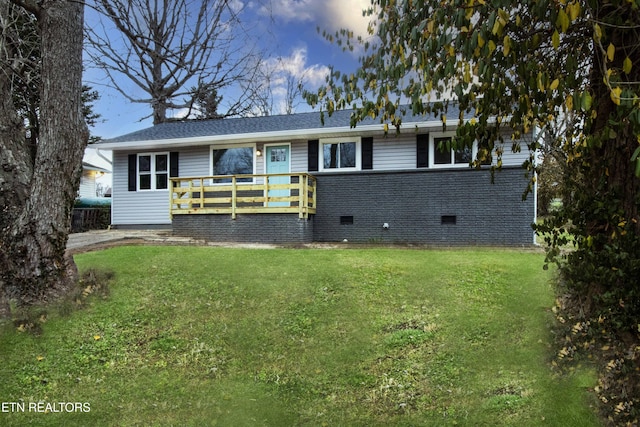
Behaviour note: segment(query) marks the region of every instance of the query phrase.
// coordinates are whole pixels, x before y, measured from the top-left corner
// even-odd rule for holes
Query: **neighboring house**
[[[529,154],[504,149],[502,170],[496,173],[493,185],[488,165],[479,170],[469,168],[469,161],[477,153],[477,144],[470,150],[440,152],[436,147],[454,136],[454,128],[443,129],[441,120],[422,117],[404,117],[400,134],[391,129],[386,136],[382,124],[372,119],[350,127],[350,111],[337,111],[322,124],[318,112],[289,115],[166,123],[96,144],[99,149],[113,150],[112,228],[164,227],[173,229],[173,233],[216,241],[300,243],[315,241],[385,242],[436,245],[533,245],[534,237],[531,225],[535,220],[535,192],[523,202],[522,194],[528,182],[521,166]]]
[[[82,173],[80,182],[79,193],[79,198],[94,198],[97,196],[96,189],[96,178],[111,172],[109,169],[104,168],[83,160],[82,167]]]

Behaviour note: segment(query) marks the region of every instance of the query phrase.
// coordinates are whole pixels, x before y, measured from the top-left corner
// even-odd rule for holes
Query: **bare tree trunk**
[[[75,279],[76,273],[74,261],[64,256],[70,227],[73,205],[79,185],[83,153],[88,140],[88,130],[83,120],[81,99],[83,16],[82,2],[58,0],[44,0],[30,10],[37,16],[42,42],[42,77],[39,142],[27,193],[8,194],[3,188],[0,199],[4,198],[13,213],[7,216],[0,234],[3,255],[0,259],[0,283],[9,288],[21,304],[31,304],[62,294]],[[11,170],[27,172],[25,154],[6,160]],[[17,146],[16,151],[21,151],[19,140],[26,146],[25,137],[23,133],[15,140],[2,135],[3,153],[6,146]],[[0,172],[0,184],[4,178],[8,188],[14,182],[21,182],[22,175],[17,173],[7,176],[4,167]],[[8,114],[0,120],[6,119],[8,124]]]
[[[29,184],[32,174],[31,164],[22,125],[13,105],[12,98],[8,96],[3,96],[0,101],[0,233],[4,233],[15,221],[24,206],[28,195]],[[5,290],[11,282],[6,282],[5,274],[0,274],[0,318],[7,317],[9,313],[9,306]],[[0,93],[10,93],[10,82],[6,73],[0,73]],[[0,243],[0,265],[5,266],[9,255],[4,237]]]
[[[12,284],[11,276],[7,275],[10,256],[9,243],[5,238],[5,234],[15,223],[22,211],[28,198],[30,183],[33,172],[33,164],[25,136],[24,127],[16,111],[12,97],[6,95],[11,93],[11,71],[3,66],[0,75],[0,91],[3,95],[0,99],[0,232],[0,244],[0,318],[6,317],[10,314],[7,291]],[[0,48],[3,63],[8,64],[15,53],[9,40],[15,37],[9,12],[11,5],[3,1],[0,5],[0,20],[2,31],[0,42]]]

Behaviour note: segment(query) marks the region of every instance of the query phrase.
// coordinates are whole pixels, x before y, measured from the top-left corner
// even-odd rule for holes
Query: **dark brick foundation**
[[[388,172],[326,173],[317,175],[317,213],[306,220],[291,214],[240,214],[235,221],[228,215],[175,215],[173,219],[174,235],[201,238],[212,241],[279,243],[337,242],[346,239],[350,242],[371,243],[407,243],[431,245],[486,245],[529,246],[533,244],[533,232],[531,226],[535,213],[534,194],[523,202],[521,197],[527,181],[521,168],[513,168],[495,172],[495,184],[491,183],[490,172],[467,169]]]
[[[317,213],[314,219],[314,241],[341,241],[345,239],[352,242],[409,243],[432,245],[484,245],[529,246],[533,244],[533,231],[531,227],[535,213],[534,194],[522,202],[522,194],[527,184],[523,169],[513,168],[495,172],[495,184],[491,184],[490,171],[473,169],[412,171],[392,173],[384,172],[364,172],[353,174],[317,174]],[[345,217],[353,217],[353,224],[340,224]],[[388,229],[382,228],[385,223],[389,225]]]
[[[195,215],[173,215],[173,234],[177,236],[184,236],[204,239],[209,241],[224,242],[237,242],[248,243],[252,242],[281,244],[286,243],[309,243],[313,241],[313,219],[300,219],[297,214],[239,214],[234,221],[230,215],[206,214],[199,214]]]

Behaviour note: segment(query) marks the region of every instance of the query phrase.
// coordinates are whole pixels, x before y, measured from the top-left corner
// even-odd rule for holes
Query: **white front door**
[[[265,153],[266,174],[286,174],[290,172],[290,145],[275,145],[273,146],[266,146]],[[289,206],[291,202],[285,201],[269,201],[274,197],[289,197],[290,193],[288,189],[269,189],[268,194],[268,200],[265,206]],[[290,184],[290,176],[267,176],[268,185],[285,184]]]

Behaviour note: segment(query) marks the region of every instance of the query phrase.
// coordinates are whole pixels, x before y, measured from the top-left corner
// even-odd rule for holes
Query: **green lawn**
[[[133,425],[310,426],[497,426],[599,426],[590,406],[592,398],[587,390],[596,384],[595,371],[582,367],[569,376],[560,376],[549,366],[553,356],[552,273],[541,270],[544,256],[538,253],[490,249],[444,251],[388,249],[247,249],[137,246],[121,247],[75,256],[79,269],[111,270],[116,274],[107,293],[86,288],[89,297],[81,310],[70,310],[69,304],[32,315],[36,326],[18,329],[7,324],[0,336],[0,400],[5,403],[0,414],[0,425],[128,426]],[[29,410],[29,402],[84,402],[90,411],[42,413]],[[10,402],[25,402],[25,411],[6,411]]]

